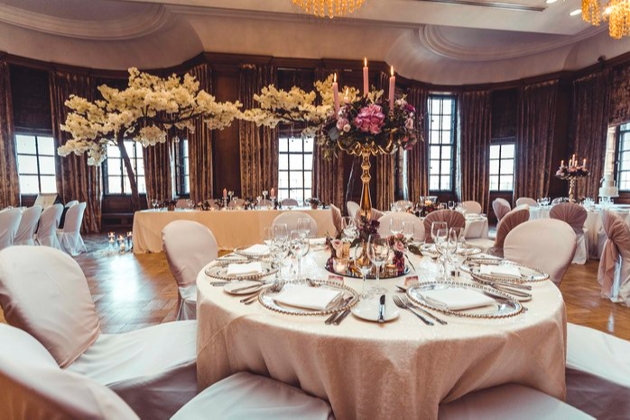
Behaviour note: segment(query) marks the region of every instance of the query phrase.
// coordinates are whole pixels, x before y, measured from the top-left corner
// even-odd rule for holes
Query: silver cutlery
[[[226,281],[214,281],[209,283],[212,284],[210,285],[217,287],[221,287],[226,285],[230,282]]]
[[[380,296],[379,307],[378,322],[381,323],[385,322],[385,309],[386,295],[384,294]]]
[[[532,295],[521,290],[514,289],[509,286],[492,282],[487,284],[490,285],[490,286],[502,292],[510,294],[518,297],[530,299],[532,298]]]
[[[329,316],[325,321],[325,324],[328,325],[332,324],[336,318],[342,314],[344,312],[335,312]],[[341,308],[348,304],[352,299],[352,295],[342,300],[339,306],[339,308]]]
[[[429,325],[433,326],[434,324],[433,322],[427,319],[414,310],[403,302],[399,296],[394,295],[393,298],[394,302],[399,308],[403,309],[407,309],[419,318],[427,325]]]
[[[263,283],[257,283],[259,284],[255,284],[238,288],[232,290],[232,292],[241,292],[246,291],[252,289],[252,290],[255,289],[259,288],[263,286]]]
[[[264,288],[258,292],[252,295],[238,301],[247,305],[254,303],[262,292],[267,289],[271,292],[277,293],[278,292],[283,288],[284,284],[274,284],[266,288]]]
[[[424,314],[428,316],[442,325],[446,325],[449,324],[445,321],[435,316],[435,315],[428,311],[414,304],[405,296],[400,296],[399,298],[403,303],[412,308],[419,311]]]
[[[334,325],[338,325],[350,314],[351,310],[349,309],[341,313],[332,323]]]

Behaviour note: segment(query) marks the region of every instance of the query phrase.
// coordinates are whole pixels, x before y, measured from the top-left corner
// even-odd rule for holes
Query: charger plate
[[[223,280],[233,281],[240,280],[259,280],[263,278],[272,274],[275,274],[278,270],[277,266],[272,263],[263,261],[261,262],[262,268],[262,272],[260,273],[247,275],[235,276],[228,276],[227,272],[229,265],[220,264],[207,267],[204,271],[207,276]]]
[[[459,255],[464,255],[468,256],[480,254],[482,252],[481,248],[473,246],[466,246],[463,248],[458,247],[456,253]],[[435,244],[423,244],[420,248],[421,252],[434,256],[439,256],[440,254],[436,249]]]
[[[257,253],[252,253],[247,251],[247,249],[251,247],[251,245],[249,246],[244,246],[238,247],[233,250],[233,253],[246,257],[250,259],[260,259],[265,258],[270,256],[269,248],[268,246],[267,252],[263,254]]]
[[[310,280],[311,284],[315,284],[318,288],[320,287],[343,292],[343,295],[339,301],[340,303],[332,307],[325,310],[313,310],[304,308],[300,308],[282,304],[275,301],[274,298],[279,292],[275,292],[272,288],[267,288],[260,293],[258,297],[260,303],[267,309],[287,315],[310,316],[329,315],[333,313],[340,312],[350,309],[359,301],[359,295],[357,291],[345,285],[334,282],[323,280]],[[282,288],[299,284],[290,280],[289,282],[282,282]],[[349,302],[344,303],[345,298],[352,298]]]
[[[519,302],[509,295],[490,287],[478,284],[439,282],[423,282],[412,286],[407,289],[407,296],[414,302],[423,307],[450,315],[472,318],[487,319],[497,319],[513,317],[519,314],[523,311],[523,306]],[[455,311],[435,305],[427,301],[422,297],[422,293],[426,291],[442,289],[448,289],[451,288],[460,288],[472,290],[486,294],[494,299],[494,304],[476,308]]]
[[[511,261],[492,258],[470,258],[460,267],[462,271],[482,280],[491,281],[522,283],[529,282],[539,282],[549,279],[549,274],[539,269],[527,266]],[[517,278],[510,276],[503,276],[499,274],[483,274],[479,273],[480,267],[482,265],[506,265],[517,266],[521,273],[521,277]]]

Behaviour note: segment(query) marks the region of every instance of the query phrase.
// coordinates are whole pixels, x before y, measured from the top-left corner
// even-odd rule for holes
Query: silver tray
[[[259,280],[265,277],[275,273],[279,270],[276,265],[268,262],[261,262],[263,268],[263,272],[256,274],[241,276],[228,276],[227,272],[229,264],[225,265],[221,264],[216,265],[214,264],[211,266],[206,268],[204,271],[207,276],[223,280],[233,281],[244,280]]]
[[[466,246],[463,248],[458,247],[456,253],[460,255],[464,255],[469,256],[479,254],[482,252],[481,248],[473,246]],[[423,244],[420,248],[421,252],[424,253],[435,256],[439,256],[440,254],[436,249],[435,244]]]
[[[490,287],[477,284],[457,283],[431,282],[424,282],[412,286],[408,288],[406,293],[411,300],[420,305],[429,309],[438,311],[446,314],[463,317],[486,319],[498,319],[512,317],[520,314],[523,310],[523,306],[519,302],[509,295]],[[432,304],[424,300],[421,294],[424,291],[440,289],[445,289],[448,288],[461,288],[470,289],[483,292],[495,300],[495,304],[482,307],[456,311],[443,308]]]
[[[339,305],[325,310],[313,310],[294,307],[277,303],[273,297],[280,292],[276,292],[271,288],[267,288],[260,293],[258,298],[263,307],[273,311],[288,315],[307,316],[329,315],[333,313],[344,311],[353,307],[359,300],[359,295],[357,291],[345,285],[334,282],[322,280],[311,280],[310,284],[316,284],[316,287],[322,287],[330,289],[343,291],[343,295]],[[283,282],[283,287],[290,287],[297,282]],[[351,299],[349,302],[343,303],[343,300],[350,297]]]
[[[549,275],[541,270],[536,268],[530,267],[507,260],[496,259],[492,258],[470,258],[461,266],[461,270],[469,274],[473,277],[483,280],[510,283],[540,282],[549,279]],[[479,273],[479,269],[480,265],[513,265],[518,267],[521,273],[521,277],[517,278],[509,276],[504,276],[493,274],[483,274]]]

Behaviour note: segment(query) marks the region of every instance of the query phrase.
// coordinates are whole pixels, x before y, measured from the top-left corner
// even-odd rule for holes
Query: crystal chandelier
[[[624,36],[630,36],[630,0],[610,0],[603,13],[603,19],[609,21],[609,35],[613,38],[620,39]],[[600,24],[602,17],[599,0],[582,0],[582,14],[583,20],[597,26]]]
[[[340,17],[353,12],[361,7],[365,0],[292,0],[292,3],[297,5],[307,13],[320,17],[330,17],[328,18]]]

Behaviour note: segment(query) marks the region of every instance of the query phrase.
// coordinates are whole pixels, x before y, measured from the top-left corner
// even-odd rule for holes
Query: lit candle
[[[275,189],[273,188],[271,188],[271,193],[270,197],[274,198],[275,196]]]
[[[391,66],[391,75],[389,81],[389,101],[390,113],[393,109],[394,105],[395,83],[395,79],[393,66]]]
[[[583,161],[583,165],[581,166],[586,167],[586,158],[584,158]]]
[[[363,76],[364,94],[366,96],[368,95],[369,89],[369,75],[367,63],[367,58],[364,58]]]
[[[564,165],[564,160],[561,160],[560,168],[561,167],[565,166]]]
[[[572,166],[576,166],[576,156],[577,155],[573,154],[572,159]]]
[[[334,103],[335,115],[338,115],[340,106],[339,100],[339,96],[337,79],[337,75],[335,72],[334,77],[334,79],[332,87],[333,87],[333,95]]]
[[[225,187],[223,190],[223,197],[224,199],[227,198],[227,190]]]
[[[344,103],[347,104],[350,102],[349,95],[349,88],[346,88],[345,94],[344,97]]]

